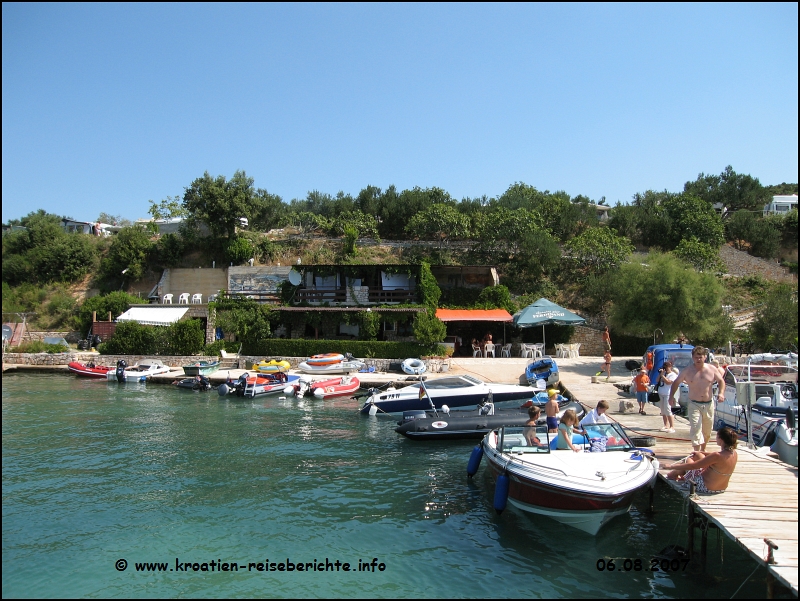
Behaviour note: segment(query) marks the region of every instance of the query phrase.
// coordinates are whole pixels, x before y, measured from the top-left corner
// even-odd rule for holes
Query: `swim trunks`
[[[559,424],[559,421],[557,417],[546,417],[546,422],[548,429],[557,429]]]

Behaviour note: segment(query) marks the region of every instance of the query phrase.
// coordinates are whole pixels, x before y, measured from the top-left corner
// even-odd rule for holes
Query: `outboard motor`
[[[119,383],[124,383],[126,380],[124,371],[127,366],[126,360],[122,359],[117,362],[116,373],[116,378]]]

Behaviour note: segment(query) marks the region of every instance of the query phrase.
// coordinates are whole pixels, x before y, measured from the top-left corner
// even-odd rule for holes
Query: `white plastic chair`
[[[480,347],[480,346],[472,344],[473,353],[473,357],[478,357],[482,355],[482,351]]]
[[[201,293],[197,293],[192,295],[192,301],[191,299],[192,304],[202,304],[202,295]]]
[[[495,346],[493,343],[489,343],[487,342],[484,346],[484,356],[485,358],[489,356],[489,353],[491,353],[492,357],[495,358]]]
[[[510,358],[511,356],[511,351],[512,345],[513,344],[510,343],[503,345],[501,349],[501,358],[504,357]]]
[[[579,356],[579,351],[581,344],[582,343],[575,343],[569,345],[569,357],[572,358],[578,358]]]
[[[533,355],[533,350],[529,345],[522,343],[520,345],[520,357],[524,358],[530,356],[532,359]]]
[[[564,358],[568,357],[568,351],[564,344],[557,344],[555,345],[556,351],[556,357],[559,358]]]
[[[162,300],[162,304],[172,304],[173,302],[173,294],[164,294]]]
[[[179,295],[179,304],[189,304],[189,294],[187,293],[183,293]]]
[[[545,344],[543,343],[537,343],[532,345],[533,349],[533,350],[532,358],[541,357],[539,358],[543,357],[544,348]]]

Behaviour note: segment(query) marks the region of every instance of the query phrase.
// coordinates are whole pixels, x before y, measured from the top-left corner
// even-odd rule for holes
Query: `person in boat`
[[[690,402],[689,407],[690,437],[694,451],[704,451],[711,434],[714,418],[715,398],[724,398],[725,388],[724,378],[717,368],[705,362],[707,351],[703,346],[695,346],[691,353],[692,363],[683,370],[673,382],[670,389],[670,398],[674,396],[682,382],[687,382]],[[717,395],[714,394],[713,386],[716,382],[718,386]]]
[[[575,446],[572,442],[573,433],[576,431],[586,436],[587,434],[585,430],[577,429],[578,423],[577,415],[574,410],[569,409],[564,412],[561,418],[558,428],[558,432],[557,449],[565,450],[570,449],[575,452],[580,452],[581,448]]]
[[[581,427],[589,424],[608,423],[612,423],[606,413],[610,406],[607,400],[601,400],[596,407],[589,412],[580,422]]]
[[[693,452],[690,456],[681,462],[677,462],[665,467],[671,470],[666,477],[670,479],[694,483],[698,493],[720,493],[726,490],[738,459],[736,449],[738,441],[735,431],[729,427],[723,427],[718,430],[716,436],[716,442],[720,447],[721,451],[707,454],[699,451]]]
[[[675,433],[674,422],[674,416],[672,411],[675,401],[674,396],[670,396],[670,392],[672,383],[677,377],[673,370],[673,364],[669,361],[665,361],[662,368],[659,370],[658,381],[658,390],[660,411],[664,425],[660,430],[669,433]]]
[[[534,405],[528,408],[529,420],[525,423],[524,434],[525,438],[529,446],[537,446],[541,444],[540,440],[536,435],[536,428],[538,420],[540,416],[541,410],[539,406]]]
[[[557,415],[559,411],[558,398],[558,392],[555,388],[548,391],[548,400],[545,406],[546,422],[549,433],[556,433],[558,430],[559,424]]]

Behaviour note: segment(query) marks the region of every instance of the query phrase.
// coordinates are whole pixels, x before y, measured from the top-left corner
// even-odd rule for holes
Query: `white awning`
[[[142,307],[133,307],[118,317],[116,322],[134,321],[144,325],[148,325],[167,326],[180,320],[188,310],[188,307],[153,307],[146,306]]]

